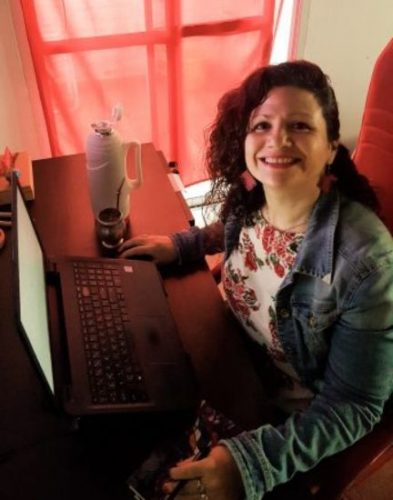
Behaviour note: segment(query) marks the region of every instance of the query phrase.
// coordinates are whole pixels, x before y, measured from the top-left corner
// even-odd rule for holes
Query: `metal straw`
[[[117,192],[117,198],[116,209],[119,210],[120,196],[123,185],[125,181],[125,177],[124,177]]]

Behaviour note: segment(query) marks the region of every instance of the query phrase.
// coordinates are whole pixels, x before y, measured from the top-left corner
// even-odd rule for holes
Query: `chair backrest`
[[[393,235],[393,40],[392,38],[377,58],[371,77],[359,135],[353,158],[358,170],[369,178],[371,183],[376,190],[381,204],[384,221]]]

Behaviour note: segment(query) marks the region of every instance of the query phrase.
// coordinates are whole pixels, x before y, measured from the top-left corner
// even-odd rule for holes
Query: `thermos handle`
[[[140,187],[143,181],[142,163],[141,150],[141,143],[138,141],[131,141],[127,146],[128,149],[126,157],[127,159],[131,147],[134,151],[134,159],[136,178],[134,179],[128,179],[127,168],[128,161],[125,162],[125,177],[127,181],[127,184],[130,190]]]

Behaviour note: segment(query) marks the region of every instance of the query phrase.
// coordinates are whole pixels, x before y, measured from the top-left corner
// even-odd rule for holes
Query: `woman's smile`
[[[259,158],[259,161],[268,166],[274,168],[287,168],[292,166],[301,161],[297,158],[285,156],[265,156],[267,157],[263,157]]]

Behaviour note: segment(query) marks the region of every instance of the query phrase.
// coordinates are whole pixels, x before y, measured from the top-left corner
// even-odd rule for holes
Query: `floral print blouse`
[[[278,336],[276,322],[275,297],[281,283],[292,267],[305,234],[279,230],[266,221],[261,214],[257,216],[255,225],[243,227],[240,235],[238,247],[231,254],[225,263],[223,271],[223,286],[229,305],[249,335],[260,344],[265,344],[273,362],[282,374],[280,385],[277,389],[278,396],[275,404],[286,411],[303,410],[309,403],[314,394],[300,383],[299,378],[294,369],[287,359]]]

